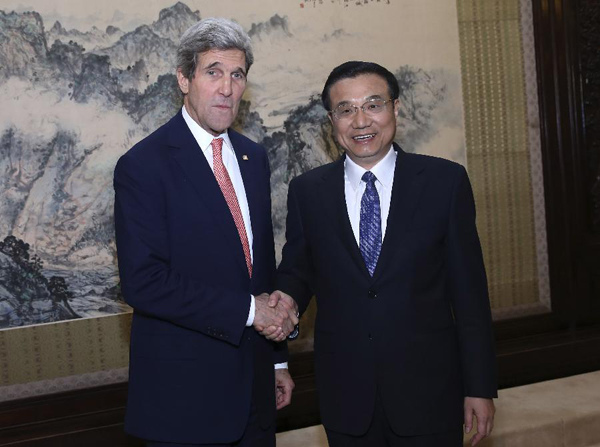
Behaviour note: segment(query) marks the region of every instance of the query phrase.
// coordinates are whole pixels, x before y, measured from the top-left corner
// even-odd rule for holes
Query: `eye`
[[[353,108],[350,106],[342,106],[344,107],[339,107],[336,112],[340,116],[347,116],[352,114],[353,112]]]
[[[241,80],[245,79],[245,75],[243,73],[239,72],[234,72],[233,74],[232,72],[232,77],[235,79]]]
[[[365,105],[365,109],[372,112],[378,112],[384,106],[384,102],[380,100],[374,100],[367,102]]]

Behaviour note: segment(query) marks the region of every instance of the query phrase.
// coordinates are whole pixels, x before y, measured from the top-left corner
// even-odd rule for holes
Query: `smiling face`
[[[238,111],[240,101],[246,87],[245,56],[242,51],[234,49],[226,50],[212,50],[198,54],[198,64],[193,79],[187,79],[179,69],[177,72],[178,84],[184,95],[184,104],[188,113],[200,126],[211,134],[216,136],[228,129],[235,119]]]
[[[364,113],[360,108],[366,101],[373,99],[390,100],[390,94],[386,80],[378,75],[374,74],[365,74],[352,78],[341,79],[331,86],[329,96],[332,110],[341,105],[353,105],[358,107],[357,113],[348,118],[337,119],[328,114],[333,127],[334,137],[344,149],[350,159],[362,167],[368,170],[377,164],[388,152],[395,136],[399,103],[397,99],[392,102],[386,103],[385,108],[381,113],[370,115]]]

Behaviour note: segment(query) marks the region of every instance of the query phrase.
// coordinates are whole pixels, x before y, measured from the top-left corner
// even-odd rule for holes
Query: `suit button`
[[[371,290],[369,290],[368,293],[368,298],[371,299],[376,299],[377,297],[377,295],[375,291]]]
[[[370,334],[369,332],[368,337],[371,342],[373,339],[373,337],[371,333]]]

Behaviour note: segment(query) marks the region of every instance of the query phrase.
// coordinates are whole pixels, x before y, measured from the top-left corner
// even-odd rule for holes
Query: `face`
[[[332,110],[340,105],[349,104],[359,107],[357,113],[348,118],[338,119],[329,114],[333,129],[334,137],[343,148],[350,159],[367,170],[372,168],[387,154],[395,135],[399,103],[397,99],[393,102],[386,103],[384,110],[374,115],[367,115],[359,108],[367,101],[371,99],[378,99],[389,100],[390,96],[387,83],[384,78],[374,74],[366,74],[351,78],[343,79],[332,85],[329,93]]]
[[[211,50],[199,54],[197,67],[193,79],[187,79],[178,69],[177,74],[179,86],[184,95],[184,104],[191,117],[204,129],[216,137],[230,127],[236,117],[241,99],[246,86],[245,55],[241,50],[234,49],[226,50]]]

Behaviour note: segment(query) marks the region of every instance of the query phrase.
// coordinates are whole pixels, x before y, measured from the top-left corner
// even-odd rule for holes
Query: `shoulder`
[[[253,151],[266,153],[265,148],[261,145],[257,143],[240,133],[230,128],[227,132],[232,143],[236,147],[244,147],[248,151],[253,152]]]
[[[436,179],[437,182],[454,181],[467,175],[465,167],[458,163],[447,159],[428,155],[401,152],[397,162],[409,164],[413,169],[421,171],[428,177]]]
[[[256,161],[267,169],[267,171],[270,171],[267,151],[265,147],[255,142],[249,138],[230,128],[228,131],[228,135],[236,153],[240,154],[240,152],[249,156],[252,160]]]
[[[145,158],[155,156],[165,148],[168,144],[170,136],[173,132],[177,132],[179,128],[182,124],[185,125],[180,113],[179,113],[167,122],[141,140],[125,153],[121,158],[129,158],[134,159],[142,157]]]
[[[137,143],[121,156],[117,162],[115,169],[115,175],[122,171],[130,172],[134,170],[139,171],[140,174],[154,170],[159,166],[163,164],[163,160],[166,154],[169,145],[170,135],[177,133],[180,125],[179,121],[184,123],[180,113],[179,113],[157,129]]]
[[[443,158],[435,156],[421,154],[401,152],[403,153],[399,156],[399,160],[405,160],[409,162],[417,164],[425,168],[429,168],[439,170],[451,172],[456,172],[464,169],[462,165],[456,162]]]
[[[415,178],[420,177],[420,182],[422,186],[421,199],[427,203],[450,204],[455,200],[455,197],[472,197],[472,191],[467,172],[464,166],[456,162],[437,157],[417,154],[406,154],[400,161],[410,166],[408,171],[416,174]],[[407,172],[401,169],[395,172]]]
[[[303,186],[307,186],[316,184],[319,180],[325,179],[332,175],[335,175],[336,170],[341,170],[343,174],[343,158],[333,162],[323,165],[316,167],[297,176],[290,182],[290,186],[293,183],[299,187]]]

